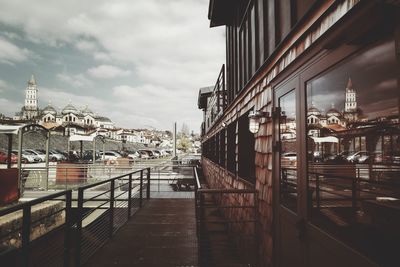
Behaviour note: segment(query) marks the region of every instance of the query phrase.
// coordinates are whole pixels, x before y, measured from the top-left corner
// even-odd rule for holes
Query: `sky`
[[[149,128],[154,127],[161,130],[171,130],[173,122],[186,123],[193,132],[199,132],[202,114],[197,108],[198,88],[206,86],[214,85],[225,58],[224,28],[209,28],[209,22],[207,18],[208,0],[121,0],[117,1],[103,0],[71,0],[65,1],[43,0],[0,0],[0,112],[10,117],[21,108],[24,102],[25,90],[30,76],[34,73],[38,86],[39,107],[43,108],[50,103],[59,111],[70,102],[77,108],[83,108],[87,105],[96,114],[109,117],[117,126],[127,128]]]
[[[350,59],[346,60],[342,63],[337,65],[311,80],[308,95],[308,107],[313,105],[319,109],[324,113],[333,107],[341,112],[344,110],[345,96],[345,90],[349,77],[357,94],[357,105],[370,120],[380,117],[399,114],[398,103],[398,94],[399,94],[397,82],[398,75],[397,70],[397,64],[395,54],[395,46],[393,40],[385,40],[364,51],[355,55]]]

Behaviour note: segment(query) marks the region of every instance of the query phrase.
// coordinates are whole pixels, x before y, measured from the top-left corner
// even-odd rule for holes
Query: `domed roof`
[[[308,109],[307,114],[308,115],[314,115],[318,116],[322,114],[321,113],[319,109],[314,106],[312,106]]]
[[[341,115],[341,114],[337,109],[333,108],[332,107],[329,111],[328,109],[327,116],[337,116],[337,117]]]
[[[335,107],[333,103],[331,109],[328,110],[326,114],[328,117],[331,116],[337,116],[335,117],[341,116],[341,114]]]
[[[81,112],[84,116],[89,115],[93,116],[94,114],[88,107],[86,104],[85,109],[84,108]]]
[[[71,113],[77,114],[79,113],[77,109],[70,103],[67,106],[66,105],[62,111],[62,114],[66,114]]]
[[[55,115],[57,112],[55,108],[49,104],[43,109],[42,113],[43,112],[45,114],[51,114]]]

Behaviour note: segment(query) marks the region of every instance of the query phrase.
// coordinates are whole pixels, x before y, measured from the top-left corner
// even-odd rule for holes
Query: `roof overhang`
[[[209,5],[208,18],[210,21],[210,27],[215,27],[225,25],[231,25],[233,21],[235,13],[236,5],[238,0],[210,0]]]
[[[209,87],[204,87],[199,89],[198,102],[198,108],[201,109],[205,109],[207,106],[207,101],[208,97],[210,97],[214,88],[215,87],[211,86]]]
[[[17,125],[0,125],[0,133],[3,134],[19,134],[20,131],[24,132],[22,133],[29,132],[35,132],[33,131],[42,132],[46,132],[44,133],[50,132],[46,128],[40,125],[36,124],[21,124]]]

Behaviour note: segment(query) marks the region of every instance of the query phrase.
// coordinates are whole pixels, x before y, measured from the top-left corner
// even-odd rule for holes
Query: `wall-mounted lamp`
[[[259,110],[257,111],[250,111],[249,116],[249,131],[254,134],[256,134],[259,130],[260,126],[261,118],[270,118],[270,113],[268,112],[264,112]]]

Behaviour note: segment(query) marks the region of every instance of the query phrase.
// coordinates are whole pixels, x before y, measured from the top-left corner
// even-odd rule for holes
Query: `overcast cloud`
[[[69,1],[35,0],[0,0],[0,71],[0,80],[13,89],[5,90],[3,84],[0,89],[0,112],[11,115],[23,104],[23,92],[31,73],[35,74],[38,83],[40,107],[44,107],[50,101],[58,108],[67,105],[70,99],[77,108],[87,105],[96,113],[109,117],[119,126],[130,128],[150,126],[162,129],[170,129],[174,121],[187,123],[190,128],[198,132],[202,116],[196,105],[197,101],[198,88],[214,84],[220,67],[224,60],[224,28],[210,29],[207,18],[208,0],[148,0],[144,1],[132,0],[108,1],[103,0]]]

